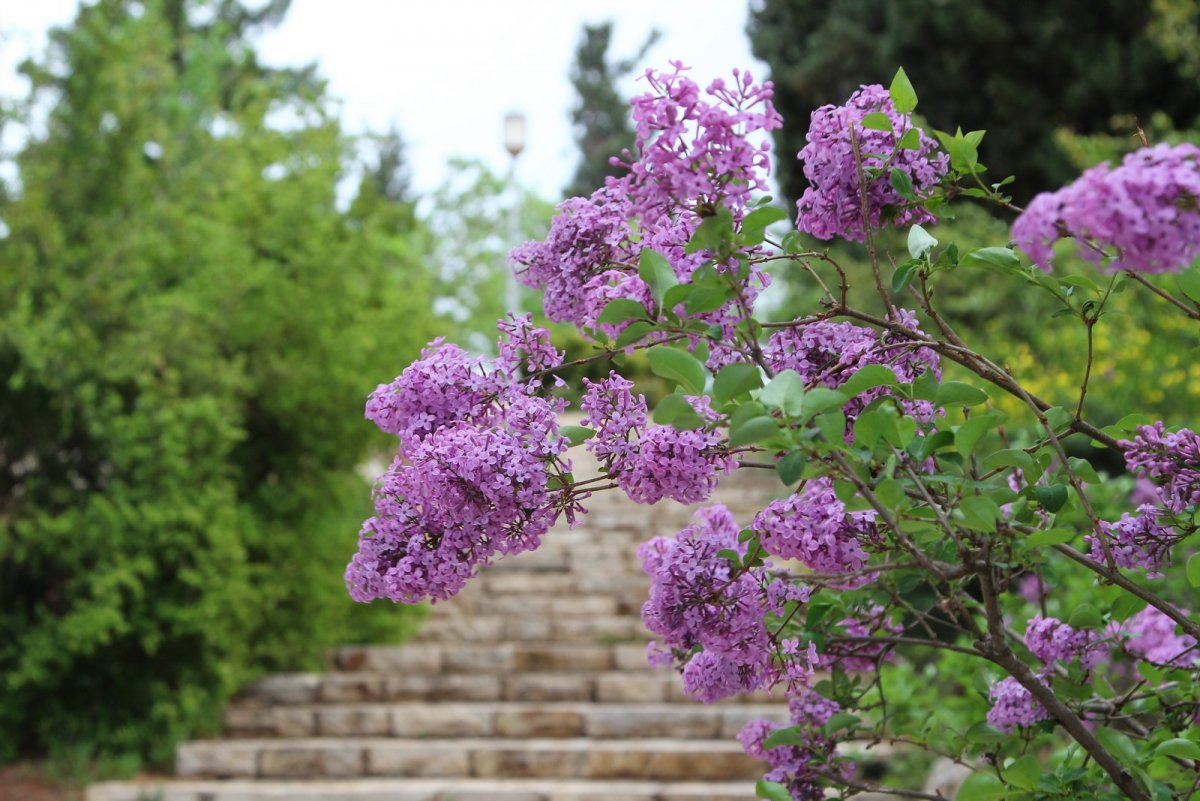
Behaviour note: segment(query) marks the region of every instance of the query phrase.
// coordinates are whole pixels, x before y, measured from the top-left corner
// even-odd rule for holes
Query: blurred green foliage
[[[18,157],[19,179],[0,202],[7,237],[0,238],[0,692],[0,761],[22,753],[138,754],[158,763],[170,757],[176,740],[217,724],[223,701],[243,680],[264,669],[312,667],[331,643],[400,637],[415,618],[388,607],[361,607],[348,600],[340,577],[369,504],[366,481],[355,471],[385,440],[362,421],[362,402],[375,383],[393,375],[432,334],[433,277],[418,266],[412,247],[414,215],[381,192],[360,196],[351,213],[338,210],[336,188],[350,149],[311,71],[275,71],[258,65],[244,35],[261,20],[234,3],[104,0],[82,8],[72,27],[55,31],[47,58],[24,66],[46,118],[35,123]]]

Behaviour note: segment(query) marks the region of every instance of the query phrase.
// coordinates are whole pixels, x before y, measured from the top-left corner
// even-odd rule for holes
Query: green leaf
[[[793,798],[791,793],[786,786],[778,783],[765,780],[758,780],[755,786],[756,798],[771,801],[792,801]]]
[[[615,347],[619,349],[627,347],[638,343],[654,328],[654,324],[644,321],[635,321],[627,326],[616,339]]]
[[[758,400],[769,408],[779,409],[791,417],[799,417],[802,412],[803,399],[805,390],[803,380],[796,371],[788,369],[778,373],[761,391],[758,396]]]
[[[832,735],[840,731],[848,729],[853,729],[862,719],[858,716],[848,712],[837,712],[824,724],[824,731],[826,735]]]
[[[677,394],[672,394],[664,397],[655,408],[653,416],[654,421],[661,425],[670,425],[679,430],[688,430],[700,428],[705,426],[704,420],[698,415],[684,396]]]
[[[837,389],[849,397],[853,397],[867,390],[880,386],[896,386],[897,382],[894,371],[885,365],[877,364],[871,364],[860,369],[848,380]]]
[[[889,87],[889,95],[897,112],[904,114],[912,112],[917,106],[918,98],[915,90],[902,66],[897,71]]]
[[[762,386],[762,377],[759,368],[754,365],[742,363],[735,363],[726,366],[719,371],[714,379],[713,390],[713,398],[720,403],[725,402],[749,392]]]
[[[1146,601],[1129,593],[1122,593],[1112,605],[1110,612],[1111,619],[1116,622],[1121,622],[1128,619],[1144,609],[1148,604]]]
[[[788,213],[780,208],[771,206],[765,206],[750,213],[743,219],[741,227],[741,241],[745,244],[758,244],[763,241],[766,229],[772,224],[788,218]]]
[[[646,318],[648,313],[645,307],[639,302],[625,298],[619,298],[608,303],[597,319],[597,324],[617,324],[631,319]]]
[[[721,206],[716,214],[704,218],[693,234],[685,248],[686,253],[695,253],[702,250],[706,250],[718,253],[727,249],[727,245],[732,242],[734,232],[732,215],[728,208]]]
[[[942,406],[972,406],[984,403],[988,400],[988,396],[981,390],[969,384],[958,381],[947,381],[940,385],[935,396],[935,402]]]
[[[914,259],[924,259],[931,250],[938,245],[938,240],[933,237],[920,225],[915,224],[910,227],[907,239],[907,245],[910,256]]]
[[[1186,565],[1186,577],[1189,583],[1193,587],[1200,588],[1200,553],[1195,553],[1190,556]]]
[[[921,450],[921,460],[926,459],[935,453],[945,448],[953,446],[955,437],[953,432],[944,430],[940,430],[928,437],[923,444]]]
[[[892,443],[899,443],[899,433],[896,423],[895,417],[884,413],[879,410],[873,410],[859,415],[854,424],[853,428],[855,444],[863,447],[872,448],[883,438]]]
[[[896,146],[901,149],[920,150],[920,133],[918,128],[913,127],[904,132]]]
[[[1037,531],[1027,537],[1026,544],[1031,547],[1041,547],[1067,543],[1076,537],[1076,532],[1065,529],[1051,529],[1049,530]]]
[[[664,257],[652,248],[646,247],[641,252],[639,259],[639,275],[651,289],[652,296],[657,303],[661,304],[666,291],[679,283],[673,269]]]
[[[766,439],[779,433],[780,425],[774,418],[767,416],[760,416],[751,418],[733,426],[730,430],[729,439],[730,445],[735,447],[752,444]]]
[[[716,557],[727,560],[736,566],[740,566],[741,562],[741,555],[736,550],[730,549],[721,549],[716,553]]]
[[[891,185],[902,198],[911,201],[917,201],[913,184],[911,178],[907,172],[898,168],[893,168],[889,174],[889,181]]]
[[[1185,759],[1200,760],[1200,744],[1190,740],[1179,738],[1173,738],[1160,743],[1154,750],[1155,756],[1171,756]]]
[[[864,116],[860,123],[862,128],[887,132],[891,132],[893,128],[890,118],[885,113],[879,112],[873,112]]]
[[[1067,620],[1068,625],[1076,629],[1087,628],[1091,629],[1098,628],[1103,625],[1103,618],[1099,610],[1094,606],[1090,604],[1082,604],[1074,610]]]
[[[1042,761],[1031,753],[1017,759],[1003,771],[1004,780],[1021,789],[1028,790],[1034,790],[1043,772]]]
[[[826,441],[831,444],[842,445],[844,441],[845,425],[845,415],[839,410],[834,410],[817,416],[814,422]]]
[[[1098,293],[1102,291],[1098,284],[1088,276],[1082,275],[1068,275],[1059,279],[1059,283],[1063,285],[1079,287],[1088,289]]]
[[[559,433],[568,439],[569,446],[573,447],[580,444],[594,436],[596,432],[592,429],[576,425],[563,425],[559,427]]]
[[[894,295],[898,295],[905,290],[920,267],[921,263],[914,260],[902,264],[898,267],[893,274],[891,285],[891,290]]]
[[[1021,469],[1027,481],[1036,481],[1040,476],[1041,471],[1037,468],[1037,464],[1030,454],[1021,449],[1004,449],[993,453],[986,457],[983,462],[984,468],[990,470],[1006,466],[1012,466]]]
[[[801,449],[793,449],[775,464],[777,476],[783,484],[789,486],[799,480],[809,460],[808,454]]]
[[[693,355],[685,351],[667,346],[660,345],[649,349],[647,353],[650,368],[655,374],[676,382],[692,395],[700,395],[704,389],[706,377],[706,369]]]
[[[1123,733],[1107,727],[1097,727],[1093,733],[1103,746],[1126,765],[1134,765],[1137,761],[1137,749],[1133,741]]]
[[[902,483],[895,478],[881,480],[875,487],[873,491],[880,502],[890,509],[895,509],[901,505],[905,499],[905,495]]]
[[[981,439],[1004,418],[998,414],[986,414],[972,417],[968,420],[955,431],[954,440],[956,450],[965,457],[970,456],[974,451]]]
[[[965,263],[975,263],[998,269],[1003,272],[1010,273],[1019,271],[1021,266],[1019,258],[1014,251],[1006,247],[987,247],[968,252],[961,260]]]
[[[1007,795],[1007,789],[997,777],[988,773],[978,772],[969,776],[960,787],[956,796],[956,801],[999,801]]]
[[[1193,265],[1178,275],[1177,280],[1180,291],[1189,298],[1194,301],[1200,302],[1200,266]]]
[[[1093,484],[1100,484],[1101,480],[1090,462],[1085,459],[1074,457],[1069,457],[1068,462],[1072,470],[1079,478],[1088,483]]]
[[[970,496],[963,499],[959,505],[959,509],[962,513],[968,527],[974,530],[989,533],[994,533],[996,529],[996,521],[1000,516],[999,506],[990,498],[983,496]]]
[[[1048,487],[1036,486],[1030,489],[1031,496],[1045,509],[1051,513],[1057,513],[1065,504],[1068,497],[1066,486],[1060,485],[1053,485]]]
[[[804,394],[802,401],[802,409],[801,418],[806,420],[816,415],[835,409],[840,409],[850,401],[849,397],[841,391],[829,389],[824,387],[815,387]]]

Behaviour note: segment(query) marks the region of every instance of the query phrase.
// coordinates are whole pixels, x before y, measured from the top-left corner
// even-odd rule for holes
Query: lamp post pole
[[[508,215],[508,239],[512,246],[516,246],[519,232],[520,196],[515,181],[515,173],[518,156],[523,152],[526,143],[525,139],[526,119],[521,112],[509,112],[504,119],[504,145],[511,157],[507,180],[508,189],[511,195],[511,200]],[[505,300],[507,311],[515,316],[520,313],[520,294],[514,271],[506,263],[506,295]]]

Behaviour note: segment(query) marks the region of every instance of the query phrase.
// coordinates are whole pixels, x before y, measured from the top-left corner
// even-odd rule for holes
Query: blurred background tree
[[[811,112],[822,104],[843,102],[862,83],[886,83],[901,64],[921,94],[920,113],[937,129],[988,130],[983,160],[995,182],[1011,174],[1018,179],[1010,188],[1019,202],[1072,180],[1078,173],[1054,138],[1060,128],[1082,133],[1133,133],[1128,121],[1161,112],[1179,128],[1192,124],[1200,113],[1200,86],[1195,73],[1195,53],[1179,43],[1194,40],[1200,17],[1192,0],[1019,0],[985,4],[974,0],[762,0],[753,7],[748,29],[754,53],[768,64],[776,90],[775,100],[785,124],[775,135],[779,159],[778,176],[784,194],[794,204],[807,184],[795,155],[803,146]]]
[[[610,158],[633,146],[634,138],[627,94],[619,89],[618,84],[639,66],[661,34],[653,30],[634,56],[613,62],[608,54],[614,25],[609,21],[593,25],[584,25],[569,77],[577,96],[571,115],[580,152],[580,160],[572,181],[564,191],[566,197],[587,196],[604,184],[606,176],[621,176],[626,170],[610,164]]]
[[[271,70],[257,63],[248,32],[279,20],[288,4],[277,0],[252,10],[236,2],[101,0],[80,9],[73,25],[53,32],[47,56],[22,68],[34,86],[26,110],[41,108],[17,157],[18,177],[0,199],[6,235],[0,242],[0,603],[0,759],[36,752],[141,755],[156,761],[170,758],[175,740],[217,723],[223,699],[257,670],[311,666],[332,643],[398,637],[411,617],[350,602],[340,579],[370,497],[356,469],[381,442],[361,420],[363,401],[375,381],[391,377],[433,333],[433,278],[402,245],[418,226],[385,147],[376,176],[363,180],[352,214],[339,209],[337,187],[351,152],[313,70]]]

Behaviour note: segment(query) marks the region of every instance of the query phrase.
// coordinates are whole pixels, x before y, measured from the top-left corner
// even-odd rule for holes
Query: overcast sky
[[[679,59],[694,68],[693,76],[701,84],[738,66],[765,76],[765,70],[751,56],[744,30],[749,0],[455,0],[295,0],[282,26],[261,36],[257,47],[266,63],[295,65],[316,61],[332,95],[342,101],[342,120],[348,132],[381,131],[396,123],[407,141],[415,189],[426,192],[440,183],[448,157],[479,157],[501,172],[509,166],[502,138],[502,116],[518,109],[528,116],[528,145],[518,164],[518,179],[548,198],[556,198],[572,175],[576,157],[568,116],[573,97],[567,76],[583,23],[612,19],[615,24],[613,53],[621,58],[633,54],[654,27],[664,35],[647,56],[645,66],[666,67],[668,60]],[[22,95],[27,87],[13,72],[21,57],[44,48],[46,28],[72,20],[78,0],[0,0],[0,95]],[[632,79],[623,88],[627,95],[641,90]]]

